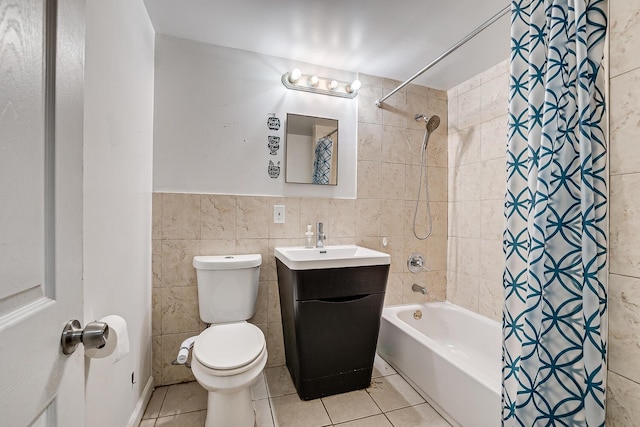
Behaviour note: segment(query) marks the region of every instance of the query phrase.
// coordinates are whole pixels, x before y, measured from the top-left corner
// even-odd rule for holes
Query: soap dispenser
[[[305,245],[306,248],[313,248],[314,246],[314,241],[313,236],[314,234],[312,230],[312,225],[308,223],[307,227],[307,231],[305,233],[306,242]]]

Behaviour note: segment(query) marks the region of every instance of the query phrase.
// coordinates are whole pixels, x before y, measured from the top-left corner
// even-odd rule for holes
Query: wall
[[[503,286],[502,277],[504,265],[502,246],[504,196],[506,187],[506,158],[508,91],[508,61],[505,61],[448,91],[449,105],[449,154],[448,253],[447,300],[500,322],[503,300]]]
[[[285,364],[274,252],[275,246],[302,245],[306,224],[324,223],[328,244],[355,243],[391,253],[392,262],[385,304],[444,299],[446,272],[447,191],[446,186],[447,153],[446,149],[447,105],[445,92],[412,85],[396,94],[383,109],[376,108],[373,101],[397,86],[398,82],[360,74],[363,85],[357,100],[357,144],[351,143],[357,153],[357,198],[317,197],[304,192],[310,186],[300,186],[305,197],[275,196],[248,196],[241,194],[209,194],[185,187],[184,193],[156,191],[153,197],[153,375],[159,385],[192,380],[191,372],[184,367],[171,365],[181,341],[200,332],[204,327],[198,316],[196,278],[191,259],[197,254],[261,253],[263,257],[256,314],[250,321],[258,325],[265,333],[269,355],[268,366]],[[424,133],[424,122],[418,123],[412,117],[417,113],[441,115],[442,123],[431,138],[428,150],[430,189],[435,232],[425,243],[415,239],[410,228],[419,177],[419,150]],[[411,252],[423,252],[432,271],[415,275],[407,271],[406,260]],[[273,224],[273,204],[286,205],[286,224]],[[428,287],[429,295],[425,297],[410,290],[414,282]],[[304,106],[313,114],[314,104],[322,102],[323,96],[314,94],[313,104]],[[234,171],[232,178],[245,183],[247,178],[242,171]],[[156,91],[171,92],[171,88],[159,88],[163,81],[157,78]],[[341,147],[350,144],[349,140],[340,136]],[[388,237],[388,247],[382,247],[382,237]],[[173,144],[182,145],[184,139],[175,139]],[[240,117],[231,117],[232,121],[240,123]],[[158,76],[162,67],[161,62],[156,71]],[[277,78],[271,85],[281,85]],[[161,100],[156,98],[156,110]]]
[[[84,267],[85,322],[111,314],[122,315],[128,322],[131,354],[114,364],[114,358],[85,360],[86,382],[86,425],[94,427],[126,426],[143,408],[145,388],[151,375],[151,238],[152,144],[154,58],[154,33],[142,0],[118,0],[107,2],[89,1],[86,5],[85,117],[84,144]],[[132,385],[132,372],[136,376]]]
[[[298,66],[306,73],[312,73],[345,81],[356,79],[356,74],[249,52],[158,35],[156,41],[156,74],[155,95],[157,100],[154,122],[154,187],[155,191],[255,195],[274,195],[355,198],[356,127],[357,100],[312,94],[288,89],[280,82],[282,74]],[[284,182],[284,173],[277,179],[270,179],[266,170],[270,160],[283,167],[286,112],[339,120],[338,186],[291,185]],[[269,135],[281,137],[281,147],[276,156],[270,155],[267,145]],[[270,113],[275,113],[283,124],[278,131],[269,130],[266,123]]]
[[[447,170],[447,101],[446,92],[417,85],[409,85],[388,99],[381,109],[373,103],[397,87],[402,82],[373,76],[360,76],[363,83],[358,100],[358,139],[357,212],[359,220],[356,224],[356,238],[366,236],[371,238],[361,242],[375,249],[383,250],[391,255],[392,262],[385,304],[394,304],[445,299],[446,268],[447,192],[446,176]],[[414,121],[415,114],[438,115],[442,122],[430,137],[426,155],[427,173],[423,180],[428,180],[433,222],[433,233],[427,240],[417,240],[413,234],[413,216],[417,198],[420,175],[421,148],[425,134],[425,121]],[[406,265],[408,257],[413,251],[425,255],[425,265],[430,271],[416,274],[408,272]],[[423,189],[418,214],[417,230],[419,235],[424,235],[427,228]],[[429,293],[427,299],[411,291],[412,283],[426,286]],[[379,236],[388,238],[388,247],[381,248]]]
[[[610,105],[610,186],[609,331],[609,366],[607,390],[607,426],[635,426],[640,425],[640,309],[640,229],[640,151],[638,147],[638,135],[640,119],[640,12],[640,3],[621,0],[610,0],[610,7]]]

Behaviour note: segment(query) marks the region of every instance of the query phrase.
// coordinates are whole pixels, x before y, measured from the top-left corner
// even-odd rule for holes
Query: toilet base
[[[255,413],[252,400],[250,387],[246,387],[232,393],[208,392],[208,403],[205,423],[205,427],[227,427],[231,426],[244,427],[253,427],[255,424]]]
[[[208,401],[205,427],[255,427],[255,412],[253,406],[251,391],[251,385],[261,376],[268,357],[267,349],[263,347],[262,351],[247,366],[225,370],[216,370],[202,364],[197,356],[196,348],[190,365],[195,378],[198,382],[208,393]],[[264,336],[259,336],[262,340],[264,347]],[[208,345],[220,345],[214,342]],[[200,341],[196,339],[196,347]]]
[[[208,393],[208,401],[205,427],[255,427],[255,414],[251,392],[251,386],[262,373],[268,357],[266,348],[257,359],[249,366],[247,371],[233,375],[219,375],[202,365],[197,358],[193,358],[191,367],[195,378],[198,382]]]

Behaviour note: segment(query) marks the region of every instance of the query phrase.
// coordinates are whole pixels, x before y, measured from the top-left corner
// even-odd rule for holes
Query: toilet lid
[[[223,370],[234,369],[247,365],[256,359],[263,352],[265,345],[265,340],[262,331],[253,324],[243,322],[227,324],[212,325],[200,334],[195,341],[193,353],[200,363],[212,369]]]

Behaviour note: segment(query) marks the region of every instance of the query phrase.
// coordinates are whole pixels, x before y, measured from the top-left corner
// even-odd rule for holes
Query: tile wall
[[[412,85],[392,97],[382,110],[374,106],[374,101],[397,86],[398,82],[361,74],[363,85],[359,94],[357,200],[227,195],[155,193],[153,197],[153,374],[156,385],[166,385],[192,380],[191,370],[171,364],[182,340],[198,333],[206,326],[199,320],[195,271],[191,265],[193,256],[238,253],[261,253],[263,257],[256,315],[250,320],[262,329],[266,337],[269,355],[268,367],[285,364],[274,252],[276,246],[302,245],[306,224],[324,223],[328,244],[358,244],[390,253],[392,260],[385,304],[394,304],[445,299],[447,222],[447,101],[445,92]],[[416,113],[441,116],[442,123],[430,138],[428,153],[428,174],[434,234],[425,242],[413,238],[411,226],[419,176],[419,150],[424,134],[424,122],[418,123],[413,118]],[[407,272],[406,259],[412,251],[424,254],[429,272],[415,274]],[[286,205],[286,224],[272,224],[273,204]],[[412,283],[427,286],[427,298],[411,291]],[[382,237],[387,237],[388,246],[382,247]],[[425,225],[423,220],[419,225],[423,232]]]
[[[448,92],[449,124],[448,169],[448,245],[447,300],[500,322],[503,297],[502,275],[503,269],[502,235],[504,224],[503,211],[506,182],[506,152],[508,97],[508,61],[504,61],[458,86]]]
[[[640,148],[638,140],[640,124],[640,1],[610,0],[610,93],[610,184],[609,333],[609,359],[607,407],[607,426],[640,426],[640,245],[637,241],[640,237]]]

